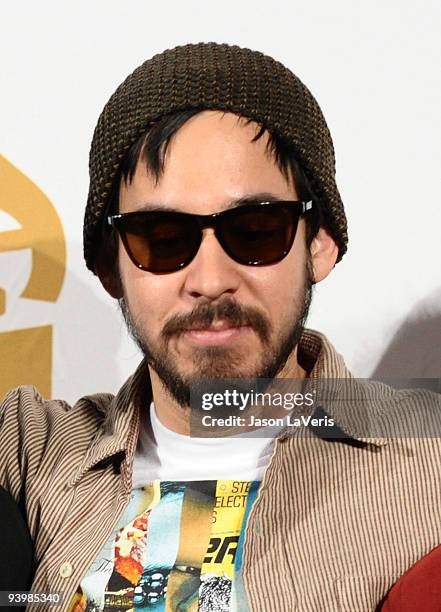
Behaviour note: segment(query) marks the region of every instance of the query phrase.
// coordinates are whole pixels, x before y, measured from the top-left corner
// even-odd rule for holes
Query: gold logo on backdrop
[[[0,154],[0,208],[17,220],[22,228],[0,232],[0,252],[13,251],[21,249],[32,249],[32,270],[27,283],[20,297],[51,302],[56,302],[62,288],[66,266],[66,249],[63,229],[57,212],[45,194],[27,177]],[[52,349],[52,326],[29,327],[0,333],[0,397],[12,387],[22,384],[34,384],[44,396],[51,397]],[[8,310],[8,297],[5,290],[0,287],[0,316]]]

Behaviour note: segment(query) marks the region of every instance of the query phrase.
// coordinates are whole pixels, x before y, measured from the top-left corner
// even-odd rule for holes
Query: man
[[[85,262],[121,306],[129,329],[146,357],[116,397],[103,393],[80,399],[73,408],[60,401],[44,401],[33,387],[12,390],[2,403],[2,457],[0,481],[25,508],[35,549],[36,567],[33,591],[62,592],[64,610],[277,610],[290,611],[375,610],[397,578],[441,541],[439,460],[441,448],[438,439],[383,435],[387,424],[416,404],[430,415],[433,399],[427,392],[396,392],[382,385],[353,383],[349,404],[339,382],[351,377],[342,359],[323,335],[304,329],[313,284],[325,279],[347,250],[346,218],[336,184],[332,140],[317,102],[296,76],[270,57],[234,46],[201,43],[168,50],[143,63],[118,89],[106,105],[95,130],[90,159],[90,189],[84,224]],[[192,416],[201,417],[202,409],[189,410],[197,381],[233,379],[297,380],[303,390],[323,379],[331,381],[328,405],[314,405],[311,426],[279,431],[275,438],[236,434],[222,437],[192,436]],[[364,417],[382,423],[375,436],[363,424]]]

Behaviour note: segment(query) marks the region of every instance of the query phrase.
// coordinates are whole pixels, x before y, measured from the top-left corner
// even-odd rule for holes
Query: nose
[[[240,265],[232,260],[225,252],[218,241],[212,228],[207,228],[203,230],[203,236],[201,244],[195,257],[187,267],[184,288],[185,293],[192,298],[197,299],[202,297],[212,300],[218,299],[225,294],[234,294],[237,290],[240,284]]]

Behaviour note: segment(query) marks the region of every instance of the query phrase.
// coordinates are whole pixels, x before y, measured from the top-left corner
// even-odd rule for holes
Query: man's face
[[[176,272],[161,274],[142,271],[131,262],[121,243],[119,249],[119,269],[124,292],[123,310],[136,340],[146,355],[150,365],[177,401],[185,405],[188,401],[188,385],[192,379],[209,378],[273,377],[279,372],[298,340],[310,295],[310,284],[304,222],[301,218],[292,249],[281,262],[265,266],[247,266],[233,261],[222,249],[211,228],[205,229],[202,242],[197,254],[190,264]],[[215,111],[204,111],[191,118],[176,133],[168,147],[163,174],[157,184],[141,159],[131,184],[122,183],[120,193],[120,213],[136,211],[152,205],[157,209],[171,207],[179,211],[204,215],[219,212],[243,197],[265,193],[284,200],[297,200],[298,196],[291,178],[287,182],[274,160],[266,151],[267,135],[252,143],[258,127],[252,123],[247,125],[234,114]]]

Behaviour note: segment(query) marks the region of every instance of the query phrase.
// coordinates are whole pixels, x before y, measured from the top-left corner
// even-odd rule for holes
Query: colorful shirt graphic
[[[231,612],[238,609],[236,589],[241,568],[245,524],[251,507],[256,497],[260,481],[217,480],[184,482],[155,481],[133,491],[131,500],[115,531],[108,540],[82,581],[70,607],[70,612],[95,612],[188,610],[203,612]]]

